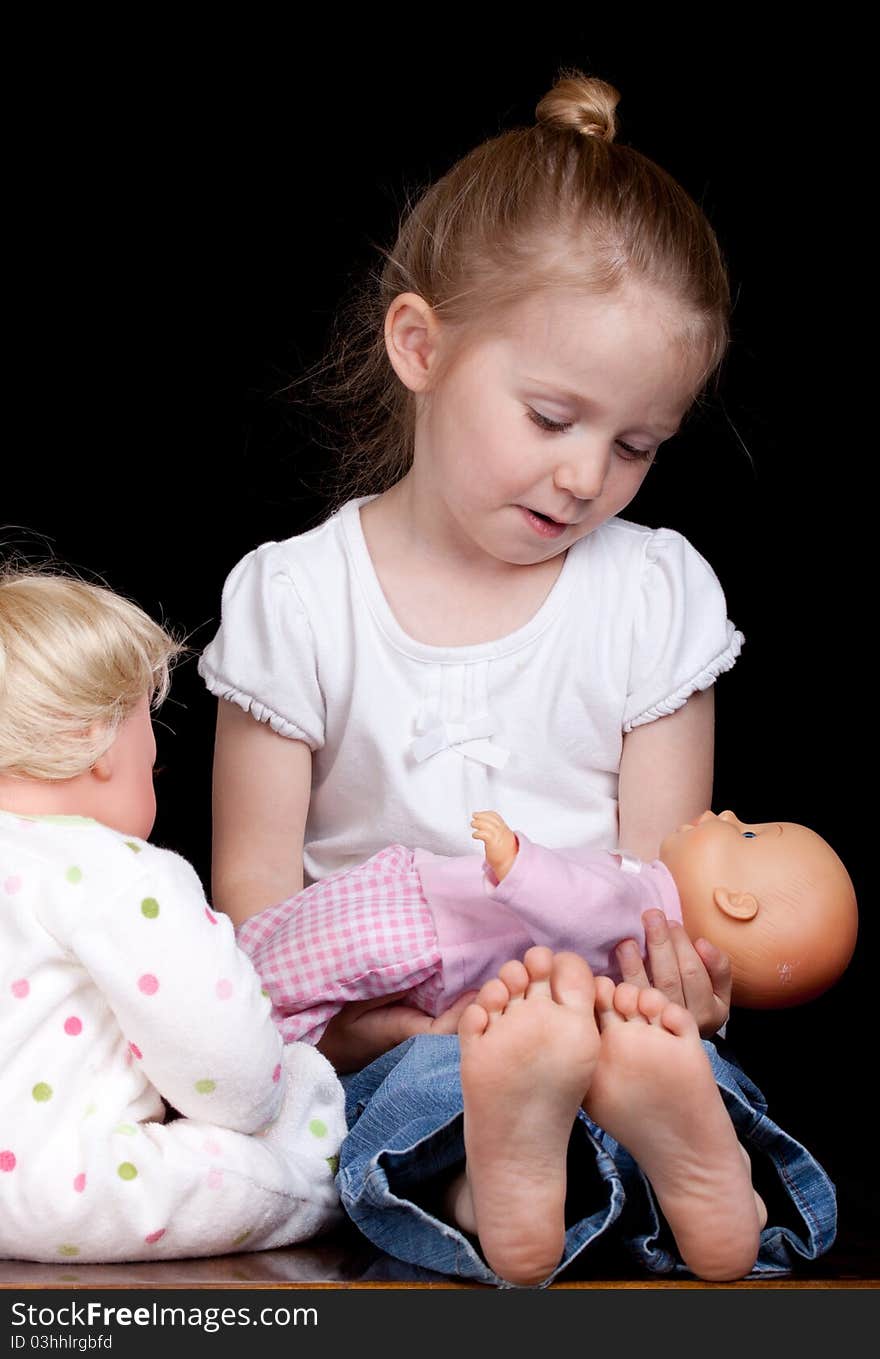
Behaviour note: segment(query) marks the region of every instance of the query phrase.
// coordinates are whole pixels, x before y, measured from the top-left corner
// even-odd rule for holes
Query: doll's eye
[[[742,834],[743,838],[756,838],[756,833],[749,831],[743,831]]]

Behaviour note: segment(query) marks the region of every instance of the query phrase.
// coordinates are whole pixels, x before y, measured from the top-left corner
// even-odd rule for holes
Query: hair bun
[[[597,78],[588,77],[578,71],[568,71],[561,74],[555,85],[542,99],[535,110],[538,123],[559,130],[575,131],[585,136],[592,136],[610,142],[614,139],[617,128],[615,109],[620,97],[618,91],[608,83]]]

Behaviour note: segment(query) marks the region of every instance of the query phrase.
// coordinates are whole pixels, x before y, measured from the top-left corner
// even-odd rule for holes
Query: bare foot
[[[761,1203],[752,1189],[749,1166],[717,1088],[694,1021],[687,1011],[654,989],[639,989],[627,982],[616,986],[604,977],[596,987],[596,1012],[602,1036],[599,1061],[584,1106],[592,1119],[626,1147],[650,1181],[686,1266],[699,1278],[720,1281],[740,1278],[752,1269],[758,1253]]]
[[[507,825],[499,814],[493,811],[476,812],[470,821],[474,831],[472,838],[484,841],[486,860],[500,883],[513,866],[518,852],[518,841],[516,835]]]
[[[477,1234],[485,1258],[496,1274],[514,1284],[533,1285],[546,1278],[558,1264],[563,1252],[567,1146],[578,1109],[591,1080],[599,1052],[599,1034],[595,1019],[593,976],[587,963],[576,955],[534,946],[521,962],[508,962],[465,1011],[459,1024],[467,1179],[459,1182],[449,1202],[460,1226]]]

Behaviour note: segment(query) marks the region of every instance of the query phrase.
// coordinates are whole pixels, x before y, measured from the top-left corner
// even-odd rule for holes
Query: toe
[[[660,1017],[660,1024],[670,1032],[680,1037],[694,1037],[699,1038],[699,1029],[692,1015],[683,1007],[674,1002],[669,1002],[664,1008]]]
[[[523,962],[529,977],[529,984],[527,993],[529,996],[542,995],[550,996],[550,978],[553,962],[553,953],[549,948],[542,946],[534,946],[528,950],[524,956]]]
[[[587,962],[577,954],[570,952],[560,952],[554,956],[551,969],[550,984],[553,997],[557,1002],[575,1009],[593,1010],[595,997],[595,984],[592,972]]]
[[[499,978],[494,978],[484,984],[477,997],[476,1004],[486,1011],[491,1022],[502,1014],[508,1003],[510,998],[507,988]]]
[[[530,981],[529,973],[523,963],[516,960],[511,960],[503,965],[499,971],[499,978],[507,988],[510,998],[510,1003],[523,999]]]
[[[470,1003],[464,1010],[459,1021],[458,1034],[461,1041],[466,1042],[478,1038],[485,1032],[489,1022],[489,1015],[482,1005],[475,1003]]]
[[[638,992],[638,1007],[641,1014],[649,1023],[659,1024],[664,1010],[669,1003],[666,997],[658,988],[644,988]]]
[[[623,1022],[621,1017],[614,1008],[615,985],[611,979],[605,976],[597,976],[595,980],[595,1014],[601,1029],[605,1029],[610,1023]]]
[[[645,1022],[644,1018],[639,1011],[639,1001],[640,989],[633,984],[624,982],[616,987],[614,995],[614,1009],[624,1020],[636,1022]]]

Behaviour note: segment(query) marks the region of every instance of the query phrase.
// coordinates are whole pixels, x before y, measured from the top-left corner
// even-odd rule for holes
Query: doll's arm
[[[67,941],[70,951],[87,971],[116,1018],[132,1058],[164,1098],[182,1114],[242,1132],[256,1132],[276,1116],[281,1096],[281,1039],[271,1019],[271,1008],[249,959],[236,945],[230,920],[209,909],[194,869],[177,855],[145,844],[138,853],[137,872],[122,864],[111,891],[91,895]]]
[[[712,688],[692,694],[683,707],[672,714],[634,728],[624,736],[619,776],[619,848],[646,861],[657,858],[661,840],[679,824],[693,819],[711,805],[714,751],[714,694]]]
[[[266,906],[288,898],[303,888],[302,858],[304,831],[311,791],[311,751],[304,742],[283,737],[229,701],[219,701],[214,754],[212,892],[214,903],[238,925]]]

